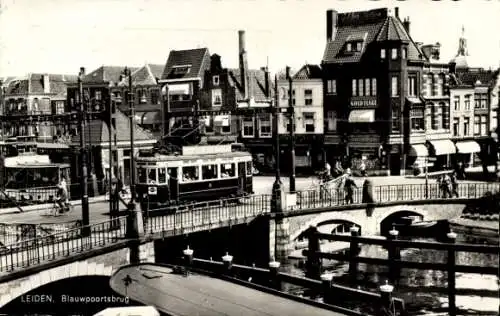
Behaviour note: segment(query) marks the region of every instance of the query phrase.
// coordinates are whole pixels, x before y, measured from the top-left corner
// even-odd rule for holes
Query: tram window
[[[146,173],[146,169],[142,168],[139,168],[138,171],[138,179],[140,183],[146,183],[146,177],[147,179]]]
[[[178,168],[167,168],[167,170],[168,178],[172,178],[176,180],[177,180],[177,171],[176,169]]]
[[[218,174],[217,165],[203,165],[202,168],[202,179],[205,180],[214,179],[218,178]]]
[[[246,172],[247,176],[253,175],[252,174],[252,163],[251,161],[247,161],[246,164]]]
[[[221,177],[223,178],[234,177],[235,175],[235,164],[233,163],[229,163],[227,164],[222,164],[221,167]]]
[[[157,169],[155,168],[153,169],[148,169],[148,183],[152,182],[153,181],[157,182]]]
[[[183,174],[183,182],[196,181],[199,179],[198,167],[196,166],[187,166],[182,168]]]
[[[159,168],[158,171],[158,182],[161,183],[167,183],[167,176],[166,169],[164,168]]]

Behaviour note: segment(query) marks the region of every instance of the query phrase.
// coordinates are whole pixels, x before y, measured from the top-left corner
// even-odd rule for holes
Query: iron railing
[[[1,249],[0,258],[0,272],[9,272],[21,268],[25,268],[38,265],[53,260],[64,258],[79,253],[85,252],[97,247],[103,247],[121,240],[125,237],[126,217],[119,217],[114,224],[113,221],[107,221],[90,225],[91,236],[83,236],[81,227],[50,235],[44,236],[39,236],[6,246]]]

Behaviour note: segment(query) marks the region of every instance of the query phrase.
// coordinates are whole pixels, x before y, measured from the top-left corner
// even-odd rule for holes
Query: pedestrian
[[[452,188],[451,190],[451,179],[449,175],[444,173],[442,182],[443,190],[443,198],[446,198],[451,197],[452,193],[451,195]]]
[[[364,177],[366,176],[366,166],[364,158],[361,162],[361,163],[359,167],[361,175]]]
[[[346,192],[346,194],[345,198],[346,204],[352,204],[354,203],[353,196],[354,192],[354,188],[357,188],[357,186],[354,181],[350,176],[347,176],[345,180],[344,188]]]
[[[458,191],[457,174],[455,170],[451,175],[450,178],[451,185],[452,189],[452,194],[449,196],[455,196],[458,198],[459,196]]]
[[[362,203],[374,203],[373,192],[373,186],[372,182],[368,179],[366,179],[363,184],[363,190],[362,199]]]

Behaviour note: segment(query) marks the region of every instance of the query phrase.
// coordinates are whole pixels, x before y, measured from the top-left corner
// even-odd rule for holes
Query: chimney
[[[394,11],[395,17],[399,19],[399,7],[395,7]]]
[[[327,31],[326,29],[327,35],[327,42],[330,42],[335,40],[336,33],[337,29],[338,16],[338,12],[330,9],[331,10],[327,10],[327,17],[326,21]]]
[[[410,22],[409,17],[406,17],[403,22],[403,25],[405,29],[409,36],[410,32]]]
[[[244,100],[249,99],[249,87],[248,68],[248,64],[245,46],[245,32],[244,30],[240,30],[238,31],[239,37],[239,59],[240,75],[240,79],[243,90]]]
[[[83,77],[85,74],[85,67],[80,67],[80,73]]]
[[[270,75],[267,65],[266,67],[262,67],[261,69],[264,73],[265,79],[265,93],[266,97],[270,97]]]
[[[49,75],[47,74],[43,74],[42,77],[43,83],[43,87],[44,93],[50,93],[50,82]]]

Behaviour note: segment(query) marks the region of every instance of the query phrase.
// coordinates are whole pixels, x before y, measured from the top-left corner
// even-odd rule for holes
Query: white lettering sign
[[[370,107],[377,106],[377,100],[375,99],[366,99],[364,100],[351,100],[350,104],[352,108],[353,107]]]

